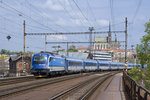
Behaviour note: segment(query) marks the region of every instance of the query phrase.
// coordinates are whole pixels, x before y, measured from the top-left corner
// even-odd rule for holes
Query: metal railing
[[[123,71],[123,77],[124,87],[126,92],[131,100],[150,100],[150,92],[148,90],[141,86],[126,73],[128,72]]]

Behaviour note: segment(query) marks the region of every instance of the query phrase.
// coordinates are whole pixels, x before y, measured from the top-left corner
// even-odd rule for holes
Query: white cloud
[[[98,24],[102,26],[108,26],[109,25],[109,21],[107,20],[102,20],[104,19],[100,20],[97,20]]]
[[[82,25],[79,19],[72,19],[72,23],[76,24],[77,25]]]
[[[55,23],[62,26],[68,25],[67,24],[66,20],[65,20],[61,18],[59,18]]]
[[[59,4],[55,2],[52,0],[47,0],[45,4],[43,4],[44,9],[45,8],[49,8],[53,10],[57,10],[58,11],[63,10],[63,7]]]
[[[53,17],[49,14],[44,12],[40,14],[46,18],[52,19],[51,18]]]
[[[84,26],[82,25],[86,26],[89,26],[89,24],[87,20],[83,19],[73,19],[71,20],[74,25],[71,26]]]
[[[65,6],[65,7],[69,5],[69,4],[68,0],[47,0],[44,4],[40,4],[42,8],[48,8],[52,10],[59,11],[60,11],[64,10],[63,6]],[[57,1],[57,2],[56,3],[56,1]]]

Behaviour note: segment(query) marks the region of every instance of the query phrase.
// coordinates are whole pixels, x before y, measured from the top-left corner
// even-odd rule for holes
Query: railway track
[[[83,82],[79,84],[78,84],[75,86],[64,91],[60,93],[55,96],[54,96],[51,98],[49,99],[52,100],[71,100],[69,99],[74,100],[85,100],[95,91],[97,87],[101,85],[105,80],[112,76],[116,74],[116,72],[114,73],[110,73],[100,76],[95,77],[89,80]]]
[[[4,88],[0,88],[0,98],[11,95],[12,94],[18,93],[19,91],[19,93],[23,91],[29,90],[35,88],[36,88],[47,85],[56,83],[72,79],[76,78],[83,77],[94,74],[97,74],[95,73],[85,73],[83,74],[78,74],[66,76],[59,77],[47,79],[39,80],[32,81],[27,83],[28,84],[17,85],[12,87]]]
[[[0,86],[8,85],[13,84],[20,83],[24,82],[31,81],[35,80],[35,77],[33,76],[27,76],[25,77],[18,77],[12,78],[0,79]]]

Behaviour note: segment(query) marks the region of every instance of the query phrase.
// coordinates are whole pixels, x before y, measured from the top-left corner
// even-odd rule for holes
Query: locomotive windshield
[[[47,60],[47,56],[45,55],[42,55],[38,56],[34,56],[33,63],[36,64],[45,64]]]

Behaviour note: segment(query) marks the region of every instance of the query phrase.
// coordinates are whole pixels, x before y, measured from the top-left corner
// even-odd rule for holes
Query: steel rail
[[[82,97],[81,96],[80,100],[87,100],[88,98],[88,96],[89,98],[91,94],[92,95],[99,86],[107,79],[112,76],[114,75],[109,75],[107,76],[101,80],[92,88]]]
[[[83,77],[94,74],[97,74],[95,73],[87,73],[85,74],[79,74],[70,76],[69,74],[69,76],[59,77],[52,79],[42,80],[38,80],[41,82],[37,82],[35,81],[31,83],[25,84],[20,86],[16,86],[4,89],[1,89],[0,92],[0,98],[11,94],[17,93],[23,91],[29,90],[35,88],[41,87],[42,86],[46,86],[47,85],[56,83],[64,81],[69,80],[76,78]]]
[[[113,74],[110,73],[90,79],[92,79],[85,81],[84,82],[80,83],[52,97],[52,98],[50,98],[49,100],[59,100],[61,98],[69,94],[70,92],[72,92],[78,88],[79,88],[83,86],[83,87],[88,84],[89,82],[92,82],[100,78],[102,78],[102,79],[100,79],[101,80],[100,82],[104,81],[106,79],[105,77],[108,77]],[[104,78],[103,78],[104,77]]]
[[[31,81],[35,80],[35,77],[33,76],[29,76],[27,77],[22,77],[14,78],[0,79],[0,86],[2,86],[12,84],[20,83],[24,82]]]

